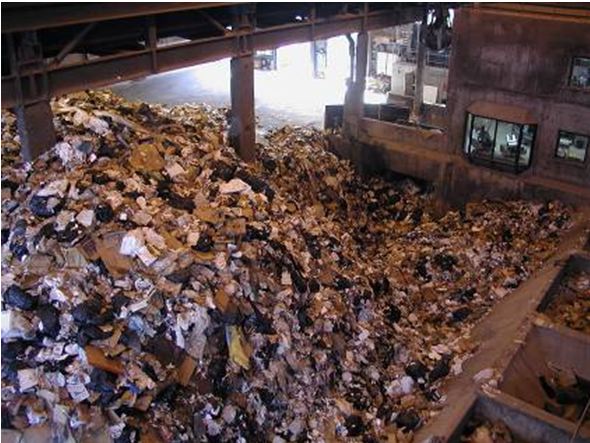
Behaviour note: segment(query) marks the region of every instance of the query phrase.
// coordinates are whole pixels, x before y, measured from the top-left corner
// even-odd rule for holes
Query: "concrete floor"
[[[259,124],[265,128],[287,124],[323,126],[323,112],[325,104],[337,104],[343,102],[345,85],[331,83],[328,87],[325,80],[317,80],[309,78],[295,79],[283,72],[255,71],[255,90],[256,112]],[[141,80],[125,82],[111,87],[113,91],[129,100],[174,105],[189,103],[204,103],[217,107],[229,107],[230,101],[229,83],[230,85],[229,60],[221,61],[148,77]]]
[[[313,79],[309,43],[295,44],[278,49],[278,69],[274,71],[255,71],[255,90],[256,112],[259,125],[262,130],[287,124],[323,127],[324,106],[331,104],[343,104],[346,87],[346,80],[349,70],[348,42],[344,36],[328,39],[328,67],[324,79]],[[129,100],[170,105],[189,103],[205,103],[217,107],[230,105],[230,67],[229,58],[214,62],[152,76],[139,80],[125,82],[114,85],[110,89]],[[383,96],[368,92],[366,98],[366,102],[383,101]]]

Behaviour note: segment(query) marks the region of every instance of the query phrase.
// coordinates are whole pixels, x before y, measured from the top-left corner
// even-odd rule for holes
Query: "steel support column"
[[[355,76],[354,81],[349,82],[344,105],[344,131],[351,136],[356,137],[360,120],[363,116],[364,112],[364,92],[366,84],[366,76],[368,56],[368,33],[364,31],[358,34],[356,46],[356,56],[354,60],[355,70],[354,68]],[[351,64],[353,60],[351,56]]]
[[[53,115],[50,105],[47,90],[47,78],[45,74],[43,54],[35,32],[22,33],[18,46],[18,48],[13,34],[8,34],[8,42],[11,70],[16,82],[17,98],[17,105],[13,108],[17,118],[17,126],[21,147],[21,155],[25,161],[31,161],[56,144],[56,137],[53,122]],[[37,99],[34,103],[25,103],[23,99],[23,87],[25,83]],[[38,74],[32,74],[28,71],[39,67],[43,70]]]
[[[254,56],[251,54],[238,56],[231,59],[231,118],[229,134],[230,138],[230,144],[234,147],[241,158],[246,161],[252,161],[256,158],[255,137],[254,85]]]
[[[313,40],[310,46],[311,50],[312,64],[313,69],[312,73],[314,78],[321,79],[325,78],[325,75],[327,67],[327,40]]]
[[[24,160],[31,161],[56,144],[56,137],[53,122],[53,114],[50,106],[49,101],[40,101],[33,104],[18,106],[15,110],[17,121],[17,126],[21,147],[21,154]]]
[[[231,98],[231,119],[229,132],[230,144],[244,161],[250,162],[256,160],[256,151],[255,140],[256,134],[254,98],[254,45],[252,39],[252,33],[255,21],[255,6],[246,4],[237,6],[234,12],[234,28],[236,32],[234,54],[231,60],[231,82],[230,86]]]
[[[423,42],[424,24],[417,24],[418,29],[417,54],[417,64],[415,76],[415,83],[413,105],[410,120],[415,123],[420,123],[422,110],[424,82],[424,73],[426,61],[427,49],[425,43]]]
[[[356,114],[361,118],[363,114],[364,94],[366,83],[366,77],[368,58],[368,35],[367,30],[359,33],[357,37],[356,66],[355,82],[354,109]]]

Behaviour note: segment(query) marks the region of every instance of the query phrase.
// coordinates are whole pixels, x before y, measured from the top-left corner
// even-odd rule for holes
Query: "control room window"
[[[515,123],[476,115],[468,113],[465,146],[465,152],[472,162],[482,164],[500,169],[519,172],[529,167],[536,129],[535,125]]]
[[[530,165],[531,153],[533,148],[533,144],[536,128],[536,126],[532,125],[523,125],[522,133],[522,137],[520,145],[519,158],[519,166],[523,167],[527,167]]]
[[[586,158],[588,149],[590,142],[590,137],[565,131],[559,131],[556,153],[556,157],[577,162],[584,163]]]
[[[590,57],[574,57],[573,59],[571,72],[570,79],[570,86],[579,88],[590,89]]]

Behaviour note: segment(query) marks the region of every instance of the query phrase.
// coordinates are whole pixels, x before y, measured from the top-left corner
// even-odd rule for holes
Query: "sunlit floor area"
[[[350,61],[348,49],[348,42],[344,36],[328,39],[328,61],[324,79],[314,78],[310,48],[310,43],[295,44],[279,48],[277,56],[277,71],[255,71],[255,99],[256,113],[260,129],[285,125],[308,125],[323,127],[324,107],[329,104],[343,104],[346,88],[346,82],[350,72]],[[111,87],[113,91],[129,100],[174,105],[189,103],[205,103],[217,107],[230,106],[230,59],[218,61],[148,77],[140,80],[123,82]],[[365,103],[383,102],[386,95],[366,91]]]

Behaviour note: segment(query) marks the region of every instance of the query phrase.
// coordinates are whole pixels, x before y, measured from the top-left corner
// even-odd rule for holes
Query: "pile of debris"
[[[577,423],[580,419],[584,420],[583,414],[587,413],[587,408],[590,401],[590,381],[583,378],[570,369],[564,369],[555,367],[548,362],[547,366],[550,372],[549,376],[543,375],[539,376],[539,382],[546,397],[544,401],[543,409],[550,413]]]
[[[581,270],[569,273],[560,285],[558,290],[558,294],[556,298],[545,313],[550,319],[558,324],[580,331],[590,335],[590,271]]]
[[[503,422],[499,421],[493,422],[484,418],[476,417],[471,418],[465,426],[461,441],[465,443],[511,443],[517,440],[513,436],[510,430]]]
[[[558,203],[486,202],[434,219],[430,193],[409,181],[361,180],[350,165],[326,151],[323,134],[312,129],[284,128],[269,134],[254,165],[243,164],[226,144],[224,112],[193,106],[171,108],[129,103],[104,91],[72,95],[53,102],[60,143],[30,166],[20,160],[13,115],[2,114],[2,427],[63,439],[185,441],[378,441],[388,434],[390,439],[411,440],[412,431],[437,412],[445,398],[440,386],[447,375],[460,373],[462,363],[476,348],[468,332],[493,304],[514,289],[553,252],[562,233],[571,226],[569,210]]]

